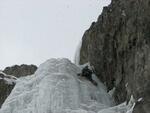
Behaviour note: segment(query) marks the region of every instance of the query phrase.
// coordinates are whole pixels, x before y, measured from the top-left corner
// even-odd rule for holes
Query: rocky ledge
[[[22,77],[27,75],[31,75],[35,73],[34,72],[37,70],[37,66],[33,65],[29,65],[23,64],[22,65],[18,66],[20,65],[15,65],[10,67],[6,67],[3,71],[5,73],[9,75],[12,75],[18,77]]]

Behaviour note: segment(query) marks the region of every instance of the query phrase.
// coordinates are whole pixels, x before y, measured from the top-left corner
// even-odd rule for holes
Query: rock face
[[[127,100],[127,102],[132,94],[136,100],[143,97],[143,100],[136,105],[134,109],[134,113],[139,113],[136,109],[140,109],[140,113],[145,113],[149,113],[150,101],[150,0],[112,0],[111,4],[108,7],[104,7],[102,13],[98,18],[97,22],[93,22],[91,26],[85,33],[82,39],[82,45],[80,53],[80,64],[85,64],[83,63],[90,62],[94,66],[96,73],[101,81],[104,82],[109,91],[114,87],[117,87],[114,93],[114,97],[117,104]]]
[[[15,85],[16,81],[17,78],[12,76],[9,76],[2,72],[0,72],[0,108],[1,106],[7,97],[8,96]]]
[[[35,74],[33,73],[37,70],[37,66],[33,65],[29,65],[23,64],[22,65],[18,66],[20,65],[15,65],[11,67],[6,67],[3,72],[9,75],[14,75],[12,76],[20,77],[28,75],[30,75]]]
[[[34,65],[24,65],[24,64],[20,66],[17,65],[10,67],[5,68],[3,72],[5,73],[0,73],[0,108],[1,106],[6,99],[8,97],[15,85],[15,82],[11,82],[13,78],[14,79],[16,77],[17,77],[17,78],[28,75],[34,74],[34,73],[37,69],[38,68]],[[8,76],[9,75],[13,75],[13,76]],[[14,76],[16,76],[14,77],[12,77]]]
[[[4,80],[0,79],[0,109],[1,107],[1,106],[5,100],[11,92],[14,87],[15,84],[7,84]]]

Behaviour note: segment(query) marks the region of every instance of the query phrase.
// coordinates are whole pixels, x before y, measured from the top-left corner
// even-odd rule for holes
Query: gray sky
[[[66,57],[73,60],[76,48],[84,33],[86,29],[88,29],[92,22],[92,21],[96,21],[97,18],[101,12],[103,6],[109,4],[111,0],[0,0],[0,53],[1,51],[0,58],[0,70],[7,66],[10,66],[16,64],[23,64],[21,63],[30,64],[34,64],[38,65],[48,59],[53,57],[58,58]]]

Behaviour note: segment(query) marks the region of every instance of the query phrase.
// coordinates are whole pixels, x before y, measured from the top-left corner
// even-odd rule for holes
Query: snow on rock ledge
[[[112,102],[110,98],[109,94],[107,94],[104,87],[99,81],[98,86],[98,87],[95,86],[90,82],[85,79],[79,80],[77,74],[77,73],[81,72],[81,69],[75,65],[71,63],[68,59],[50,59],[44,63],[40,65],[40,66],[34,75],[21,78],[19,78],[17,82],[15,87],[9,97],[8,97],[0,110],[0,113],[96,113],[100,111],[101,109],[105,109],[111,106],[112,106]]]
[[[6,73],[0,72],[0,80],[6,81],[4,82],[7,84],[14,85],[16,82],[17,78],[15,76],[4,74]]]

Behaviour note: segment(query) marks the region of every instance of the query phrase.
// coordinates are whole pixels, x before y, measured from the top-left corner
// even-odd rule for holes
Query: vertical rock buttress
[[[133,95],[137,103],[134,109],[134,113],[149,113],[150,109],[150,0],[113,0],[109,6],[103,8],[103,11],[96,22],[93,22],[91,26],[85,33],[82,39],[82,45],[80,53],[80,64],[85,64],[83,63],[90,62],[94,66],[96,73],[99,78],[107,87],[109,92],[114,86],[116,89],[113,96],[117,104],[122,103],[120,102],[128,101],[131,95]],[[143,99],[139,102],[137,101],[139,98]]]

